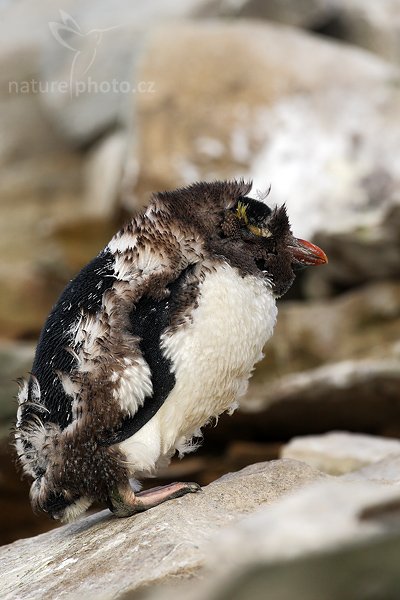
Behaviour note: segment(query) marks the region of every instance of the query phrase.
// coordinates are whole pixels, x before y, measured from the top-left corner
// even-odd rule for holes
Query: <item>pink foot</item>
[[[165,486],[161,486],[135,494],[131,488],[120,488],[110,494],[110,509],[117,517],[127,517],[137,513],[142,512],[158,505],[166,501],[174,499],[185,495],[189,493],[194,493],[200,491],[201,487],[196,483],[190,482],[176,482]]]

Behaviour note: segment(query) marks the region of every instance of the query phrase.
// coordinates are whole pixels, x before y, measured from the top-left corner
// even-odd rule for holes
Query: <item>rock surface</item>
[[[257,367],[255,381],[266,383],[281,376],[298,371],[304,371],[330,363],[353,359],[382,358],[395,359],[400,356],[399,338],[400,334],[400,284],[394,281],[385,281],[368,284],[332,298],[320,299],[306,302],[286,301],[279,304],[278,318],[273,337],[265,348],[265,358]]]
[[[313,31],[330,37],[342,39],[349,43],[361,46],[395,63],[400,64],[400,53],[398,41],[400,22],[400,0],[350,0],[287,0],[242,0],[238,2],[233,2],[229,0],[220,0],[209,3],[208,14],[219,16],[266,19]]]
[[[375,481],[383,483],[398,484],[400,483],[400,456],[398,453],[394,453],[386,458],[370,464],[362,468],[343,476],[343,478],[349,480],[349,481],[362,479],[363,480]]]
[[[207,561],[200,572],[202,582],[195,586],[192,582],[152,590],[144,597],[150,600],[173,599],[205,600],[212,597],[218,600],[257,600],[265,596],[265,589],[272,600],[291,600],[295,597],[304,600],[335,600],[339,598],[362,600],[369,597],[396,600],[400,582],[396,558],[400,545],[400,491],[398,486],[389,486],[389,481],[378,483],[373,472],[370,480],[366,473],[356,481],[362,470],[351,474],[355,481],[348,480],[349,475],[313,483],[283,498],[272,506],[259,509],[223,530],[209,541]],[[399,466],[397,458],[387,458],[386,472]],[[354,584],[363,581],[359,586]]]
[[[201,493],[168,503],[130,519],[118,520],[103,512],[35,538],[20,541],[0,549],[2,564],[1,596],[8,600],[23,597],[31,600],[42,596],[73,598],[79,595],[107,600],[132,597],[149,585],[145,598],[189,598],[200,600],[212,597],[242,577],[253,573],[255,567],[281,565],[299,557],[316,556],[315,552],[332,551],[340,558],[360,548],[373,553],[373,544],[385,546],[400,535],[400,487],[374,481],[348,481],[345,477],[329,478],[301,462],[284,459],[279,461],[254,465],[236,473],[230,474],[211,484]],[[382,583],[390,589],[391,581],[398,571],[389,560],[390,568],[384,569]],[[286,579],[281,572],[279,580],[284,590]],[[184,583],[190,578],[190,586]]]
[[[317,293],[334,285],[349,286],[350,282],[399,276],[400,252],[398,225],[400,168],[395,158],[400,138],[398,71],[367,53],[276,25],[243,23],[192,23],[160,28],[150,35],[138,68],[138,80],[156,82],[156,93],[136,96],[132,108],[139,125],[134,147],[138,155],[139,173],[137,191],[139,195],[155,188],[169,188],[195,180],[248,175],[254,182],[254,190],[264,190],[272,183],[274,204],[286,202],[294,232],[306,238],[316,236],[333,256],[329,266],[313,273],[311,292],[321,278]],[[238,57],[233,63],[228,59],[233,53]],[[160,57],[159,47],[166,48]]]
[[[321,27],[335,15],[335,10],[338,4],[338,0],[285,0],[285,2],[278,0],[242,0],[239,2],[233,2],[229,0],[221,0],[218,2],[209,3],[214,10],[214,14],[220,16],[265,19],[303,28],[310,29]]]
[[[351,600],[365,600],[368,596],[388,600],[397,600],[400,581],[397,565],[397,559],[400,548],[400,535],[389,535],[337,549],[327,550],[320,554],[313,553],[288,561],[280,561],[262,565],[251,566],[238,574],[234,573],[229,581],[215,583],[211,590],[213,600],[258,600],[265,597],[265,591],[268,590],[268,600],[336,600],[340,598],[351,598]],[[176,591],[167,596],[161,594],[156,598],[169,598],[176,600],[191,597],[189,589],[181,595],[177,595]],[[151,594],[147,597],[155,600],[155,596]],[[204,600],[208,600],[209,595],[203,595]],[[354,584],[362,581],[362,586]]]
[[[366,48],[395,63],[400,64],[399,32],[400,28],[400,0],[381,0],[377,3],[373,0],[353,0],[349,2],[345,0],[335,0],[335,10],[330,19],[316,28],[320,32]]]
[[[367,200],[360,181],[383,159],[391,177],[398,170],[392,154],[396,136],[394,131],[386,133],[381,119],[391,119],[398,111],[397,92],[392,82],[396,72],[383,63],[359,51],[329,43],[291,29],[275,25],[251,23],[193,23],[160,28],[151,35],[137,73],[140,80],[157,82],[157,94],[139,96],[135,105],[139,126],[139,161],[142,187],[152,189],[154,180],[164,187],[207,177],[212,179],[218,173],[227,176],[247,174],[254,177],[256,189],[265,189],[272,183],[275,203],[287,201],[295,231],[301,227],[304,235],[313,234],[322,222],[331,228],[347,225],[350,230]],[[376,145],[375,126],[380,132],[379,150]],[[238,57],[234,63],[228,59],[233,53]],[[370,125],[366,132],[363,125],[366,118]],[[161,57],[158,47],[166,48]],[[353,199],[349,205],[349,192]]]
[[[296,235],[313,237],[329,255],[329,266],[300,273],[290,295],[294,302],[282,302],[276,332],[254,377],[244,409],[205,432],[203,453],[172,464],[172,470],[161,473],[157,484],[182,476],[207,484],[227,470],[235,470],[251,462],[278,457],[281,444],[295,435],[317,433],[337,428],[399,437],[400,275],[399,119],[398,30],[399,0],[248,0],[130,1],[84,0],[0,1],[0,201],[3,213],[0,228],[0,326],[3,338],[34,343],[49,310],[67,281],[100,250],[124,220],[148,200],[148,191],[176,186],[200,178],[255,177],[254,193],[273,184],[269,203],[286,202]],[[0,457],[2,509],[8,540],[39,530],[18,528],[31,517],[26,490],[18,481],[9,447],[4,439]],[[2,390],[0,407],[2,435],[6,433],[15,412],[13,379],[30,369],[29,349],[24,360],[12,362],[0,352]],[[70,95],[58,85],[71,81],[105,85],[104,89]],[[21,90],[21,86],[34,80],[53,85],[53,91]],[[115,80],[124,80],[130,93],[115,93],[105,90]],[[382,475],[395,482],[396,468],[382,463]],[[376,54],[335,42],[332,38],[366,46]],[[274,24],[271,19],[313,31],[318,35]],[[22,356],[19,342],[6,352]],[[13,515],[17,515],[18,529],[12,537]]]
[[[116,124],[126,125],[129,117],[130,99],[137,93],[146,93],[149,81],[140,86],[136,78],[136,64],[141,54],[149,30],[161,22],[175,21],[187,18],[207,4],[207,0],[190,0],[183,3],[171,1],[151,0],[141,4],[136,2],[133,7],[131,0],[116,0],[111,11],[107,1],[88,0],[84,3],[74,0],[70,2],[69,13],[53,11],[56,34],[47,35],[43,50],[40,70],[42,79],[50,85],[55,81],[62,81],[65,86],[58,86],[40,97],[52,122],[63,137],[75,146],[89,143],[105,133]]]
[[[398,455],[397,462],[400,456],[400,440],[389,439],[359,434],[351,434],[347,432],[331,432],[325,435],[315,436],[306,436],[293,439],[282,448],[281,457],[302,461],[323,472],[335,475],[342,474],[357,470],[368,465],[376,463],[394,455]],[[386,478],[382,468],[382,479]],[[365,475],[369,472],[364,470]],[[377,473],[378,469],[373,472]]]
[[[174,578],[191,578],[205,561],[207,542],[222,528],[262,505],[274,502],[287,493],[324,476],[306,465],[295,461],[284,460],[250,466],[238,473],[230,474],[211,484],[200,493],[184,497],[128,519],[115,519],[106,511],[35,538],[19,541],[0,549],[2,566],[1,597],[8,600],[14,598],[35,599],[42,596],[72,598],[82,594],[86,597],[115,598],[123,593],[149,584]]]
[[[398,414],[400,407],[400,399],[398,395],[398,387],[400,379],[400,363],[397,359],[387,360],[362,359],[364,360],[352,360],[329,364],[312,370],[291,374],[276,381],[267,390],[261,385],[253,386],[245,402],[241,405],[248,410],[257,410],[280,403],[287,403],[296,402],[300,405],[307,403],[314,403],[314,407],[324,399],[324,405],[329,409],[329,403],[338,403],[343,400],[351,401],[354,405],[364,401],[365,411],[359,413],[360,418],[367,416],[369,405],[373,403],[376,410],[379,399],[382,415],[376,415],[376,424],[385,416],[385,410],[389,408],[387,404],[393,403],[394,414]],[[325,410],[324,406],[319,405],[321,410]]]

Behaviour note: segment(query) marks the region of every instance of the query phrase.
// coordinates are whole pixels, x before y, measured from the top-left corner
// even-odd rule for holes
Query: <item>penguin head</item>
[[[239,196],[226,214],[224,220],[231,224],[226,231],[227,235],[238,239],[242,245],[254,258],[254,262],[261,275],[270,281],[277,297],[283,295],[289,288],[294,281],[295,271],[310,266],[321,265],[328,262],[326,254],[317,246],[305,240],[294,237],[292,233],[286,207],[282,206],[272,209],[265,203],[246,196]]]
[[[247,197],[240,197],[233,208],[243,238],[248,240],[252,239],[255,243],[257,238],[261,238],[262,245],[274,253],[287,250],[291,255],[293,267],[298,268],[323,264],[328,262],[326,254],[317,246],[305,240],[293,237],[285,204],[273,210],[263,202]]]
[[[200,238],[212,257],[226,260],[238,268],[242,274],[252,274],[265,279],[269,282],[276,297],[283,295],[293,283],[296,270],[308,266],[323,264],[327,262],[327,257],[321,249],[311,243],[293,236],[285,205],[271,209],[264,201],[256,200],[248,196],[252,187],[251,183],[240,181],[229,181],[199,182],[185,188],[157,194],[158,211],[167,210],[180,230],[189,231],[194,238]]]

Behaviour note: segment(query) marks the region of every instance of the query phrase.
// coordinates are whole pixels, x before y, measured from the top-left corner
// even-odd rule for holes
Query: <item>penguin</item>
[[[297,268],[327,263],[326,255],[319,247],[293,236],[285,206],[271,209],[264,201],[250,198],[251,183],[235,180],[196,183],[184,188],[154,194],[146,210],[129,221],[94,259],[67,285],[51,312],[41,332],[30,377],[20,384],[15,442],[23,472],[33,479],[30,491],[31,507],[65,523],[74,520],[96,501],[103,503],[118,517],[127,517],[201,488],[196,483],[180,482],[140,492],[140,479],[153,476],[159,467],[167,465],[173,454],[194,451],[202,427],[226,411],[232,413],[245,392],[255,363],[263,357],[263,348],[273,332],[277,315],[276,300],[292,286]]]

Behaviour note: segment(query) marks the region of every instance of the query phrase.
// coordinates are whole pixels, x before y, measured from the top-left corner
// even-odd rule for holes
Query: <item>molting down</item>
[[[117,516],[127,516],[200,488],[194,483],[180,483],[135,494],[129,479],[152,474],[176,452],[192,450],[191,439],[211,418],[233,409],[244,392],[255,363],[262,357],[262,348],[272,334],[276,316],[275,299],[285,293],[293,283],[295,267],[326,263],[326,256],[318,247],[293,237],[284,206],[273,210],[264,203],[247,197],[252,185],[242,182],[199,183],[176,191],[156,194],[145,212],[133,219],[117,233],[105,249],[69,283],[48,318],[41,333],[30,379],[21,386],[15,443],[25,472],[32,477],[31,500],[34,508],[43,510],[56,519],[71,520],[97,500],[104,501]]]

